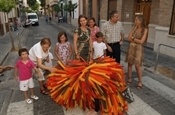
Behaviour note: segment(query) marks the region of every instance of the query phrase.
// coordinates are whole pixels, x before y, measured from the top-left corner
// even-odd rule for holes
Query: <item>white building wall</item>
[[[28,7],[27,0],[23,0],[23,6]]]
[[[73,26],[77,26],[78,24],[78,18],[80,14],[79,11],[79,7],[82,5],[79,4],[79,0],[73,0],[72,0],[72,4],[77,3],[78,5],[79,6],[75,9],[74,14],[74,19],[73,17],[71,21],[73,22],[71,22]],[[80,0],[81,1],[83,0]],[[73,15],[72,14],[72,16],[73,16]]]

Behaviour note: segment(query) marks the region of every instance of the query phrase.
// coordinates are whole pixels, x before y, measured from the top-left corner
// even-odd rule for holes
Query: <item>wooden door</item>
[[[135,15],[143,15],[144,16],[146,25],[148,25],[150,20],[151,5],[151,0],[150,1],[148,0],[144,1],[144,0],[139,1],[141,0],[138,0],[136,4],[135,11]]]
[[[117,0],[108,0],[108,13],[107,17],[109,20],[109,15],[111,11],[117,10]]]

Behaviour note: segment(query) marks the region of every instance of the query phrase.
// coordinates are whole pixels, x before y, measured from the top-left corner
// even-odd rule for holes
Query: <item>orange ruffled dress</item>
[[[86,62],[82,62],[78,60],[75,60],[71,61],[69,65],[65,66],[62,63],[58,61],[58,66],[56,67],[56,71],[50,74],[47,80],[47,86],[50,91],[50,95],[53,100],[60,105],[61,105],[68,109],[76,107],[77,105],[84,110],[89,109],[89,110],[94,109],[94,100],[99,98],[100,102],[100,109],[102,113],[106,113],[108,115],[123,115],[123,112],[126,112],[128,108],[126,100],[124,98],[121,93],[122,92],[126,89],[125,76],[123,68],[119,64],[115,62],[115,60],[109,57],[103,57],[105,58],[101,58],[90,64]]]

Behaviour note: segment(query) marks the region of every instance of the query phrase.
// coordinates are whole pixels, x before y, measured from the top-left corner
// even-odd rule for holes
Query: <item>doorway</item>
[[[151,6],[151,0],[137,0],[135,10],[135,15],[143,15],[143,18],[144,16],[146,26],[148,26],[149,22],[150,22],[150,18]]]
[[[117,0],[108,0],[108,10],[107,14],[108,12],[107,17],[107,21],[109,19],[109,15],[111,11],[113,11],[117,9]]]

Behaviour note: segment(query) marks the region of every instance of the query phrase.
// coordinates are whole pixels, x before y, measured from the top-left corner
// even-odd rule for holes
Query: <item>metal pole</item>
[[[156,72],[157,66],[157,64],[159,56],[160,48],[161,44],[160,43],[157,50],[157,54],[155,64],[154,69]]]
[[[157,51],[157,54],[155,62],[154,70],[156,71],[157,67],[158,60],[160,51],[160,46],[163,46],[175,49],[175,47],[164,44],[159,44]]]

